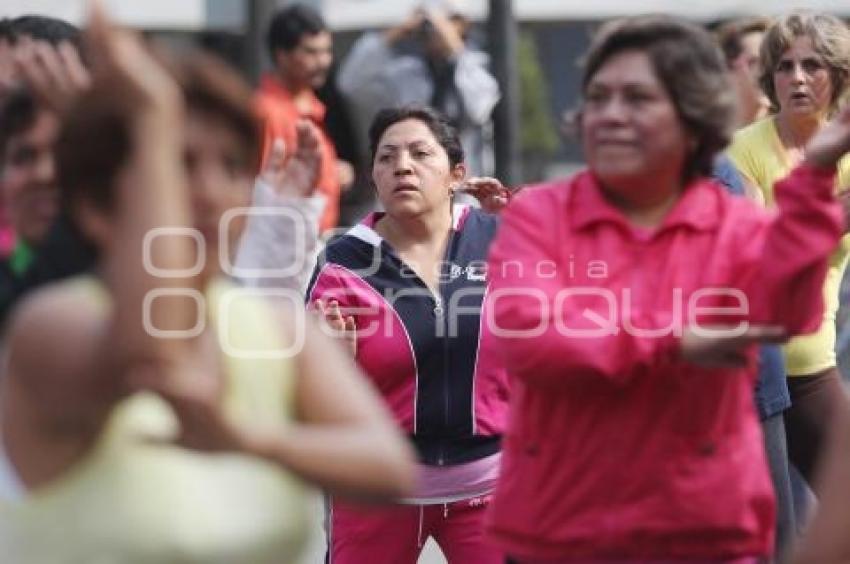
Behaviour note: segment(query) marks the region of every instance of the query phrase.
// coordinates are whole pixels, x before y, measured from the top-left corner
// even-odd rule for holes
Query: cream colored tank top
[[[58,480],[28,493],[21,500],[0,500],[0,561],[18,564],[161,564],[245,564],[286,563],[295,561],[308,536],[312,495],[291,475],[272,464],[246,456],[198,453],[145,440],[173,436],[177,423],[169,405],[153,394],[136,394],[117,404],[93,450]],[[210,321],[217,324],[220,340],[228,342],[230,354],[222,354],[226,385],[226,405],[231,417],[284,426],[293,412],[293,369],[290,361],[245,354],[249,349],[269,352],[282,342],[274,316],[260,300],[240,295],[237,287],[218,281],[206,293]],[[88,278],[67,282],[91,301],[94,295],[106,305],[105,292],[95,280]]]

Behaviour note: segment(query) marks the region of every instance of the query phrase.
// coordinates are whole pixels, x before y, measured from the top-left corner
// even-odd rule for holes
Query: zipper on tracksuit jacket
[[[444,409],[444,430],[448,435],[450,424],[450,393],[449,370],[449,343],[446,311],[444,306],[443,277],[439,277],[437,287],[437,292],[435,298],[435,323],[440,323],[441,327],[443,358],[443,369],[442,374]],[[451,265],[451,257],[455,234],[454,228],[450,232],[443,258],[443,265]],[[445,465],[445,458],[442,445],[440,445],[437,463],[441,466]]]
[[[446,319],[442,286],[442,275],[435,292],[416,274],[416,280],[423,288],[427,289],[433,301],[432,313],[435,320],[435,331],[438,323],[441,325],[443,360],[442,388],[443,396],[443,410],[444,432],[448,432],[450,417],[449,419],[450,396],[448,372],[449,365],[448,358],[449,345],[447,337]],[[442,466],[446,464],[444,446],[438,443],[437,465]],[[451,245],[453,241],[454,231],[451,232],[446,251],[443,257],[444,263],[447,263],[451,250]],[[399,262],[404,262],[399,258]]]

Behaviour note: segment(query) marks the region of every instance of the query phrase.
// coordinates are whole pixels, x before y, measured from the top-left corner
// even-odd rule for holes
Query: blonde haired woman
[[[850,29],[839,19],[831,15],[800,11],[780,18],[766,33],[761,50],[761,85],[771,102],[773,114],[737,132],[728,151],[729,156],[759,197],[770,207],[774,207],[774,185],[804,159],[806,145],[837,110],[850,85]],[[792,406],[785,413],[789,458],[811,484],[835,402],[842,397],[840,375],[836,366],[836,341],[835,318],[838,307],[838,292],[840,281],[850,255],[850,237],[846,236],[832,256],[823,293],[825,308],[823,321],[817,333],[792,339],[784,348]],[[850,187],[850,154],[839,159],[836,186],[840,191]]]

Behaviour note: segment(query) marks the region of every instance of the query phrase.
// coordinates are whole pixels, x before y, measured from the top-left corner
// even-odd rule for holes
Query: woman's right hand
[[[843,108],[835,117],[817,132],[807,145],[804,162],[819,168],[834,168],[839,160],[850,151],[850,105]]]
[[[318,299],[313,302],[313,309],[317,312],[327,328],[331,331],[333,336],[343,343],[353,356],[356,356],[357,350],[357,343],[356,322],[353,316],[343,316],[339,307],[339,303],[335,300],[331,300],[326,303],[322,299]]]
[[[431,28],[431,34],[438,50],[445,59],[458,56],[464,50],[464,40],[460,33],[448,16],[443,10],[435,8],[426,9],[425,17],[430,24]]]
[[[79,96],[91,87],[91,75],[83,63],[76,48],[68,40],[55,46],[46,41],[21,38],[14,48],[14,60],[16,68],[26,84],[46,107],[61,115],[70,109]]]
[[[683,359],[693,364],[707,368],[737,368],[746,366],[748,359],[746,348],[755,343],[778,343],[787,340],[788,336],[784,329],[778,326],[750,325],[742,331],[736,328],[710,327],[705,327],[698,331],[692,328],[686,328],[680,342],[680,352]]]

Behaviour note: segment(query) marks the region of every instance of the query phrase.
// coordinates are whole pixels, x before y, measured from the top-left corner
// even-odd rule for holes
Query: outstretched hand
[[[356,322],[353,316],[344,316],[342,313],[336,300],[331,300],[326,303],[322,299],[318,299],[313,302],[312,307],[319,316],[323,323],[340,342],[345,345],[352,355],[356,357],[357,349],[357,339]]]
[[[731,328],[725,330],[721,327],[704,328],[700,332],[690,328],[685,330],[680,342],[680,351],[683,359],[691,363],[708,368],[734,368],[746,366],[748,360],[746,349],[754,343],[778,343],[787,340],[788,336],[782,327],[774,326],[767,326],[751,325],[742,331]]]
[[[279,138],[274,140],[268,160],[261,174],[261,179],[271,186],[279,195],[293,197],[310,197],[315,193],[322,162],[322,156],[318,128],[308,120],[300,120],[296,125],[296,147],[294,153],[287,159],[285,142]]]
[[[497,179],[489,177],[475,177],[467,180],[453,190],[454,193],[467,193],[475,197],[480,203],[483,210],[489,213],[499,213],[508,203],[512,193]]]
[[[182,93],[177,83],[144,45],[141,38],[137,33],[115,26],[109,19],[99,1],[92,1],[88,25],[85,32],[85,39],[91,62],[91,72],[94,81],[107,84],[112,94],[137,116],[153,113],[168,115],[169,119],[182,108]]]

